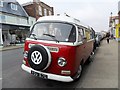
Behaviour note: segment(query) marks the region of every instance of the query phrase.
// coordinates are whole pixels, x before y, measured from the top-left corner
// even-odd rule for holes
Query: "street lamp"
[[[112,24],[112,15],[113,13],[111,11],[111,20],[110,20]]]
[[[113,14],[111,11],[111,16],[112,18],[112,14]]]
[[[112,28],[112,22],[113,24],[112,15],[113,13],[111,11],[110,15],[111,13],[110,21],[111,31],[110,29],[110,34],[113,34],[112,31],[113,33]]]

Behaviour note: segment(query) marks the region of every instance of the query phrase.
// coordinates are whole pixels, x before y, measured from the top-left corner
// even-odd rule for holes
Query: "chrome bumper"
[[[45,72],[38,71],[26,66],[27,65],[22,64],[21,66],[23,70],[24,70],[29,73],[31,73],[31,70],[36,72],[40,74],[44,74],[48,76],[48,79],[59,81],[66,82],[72,82],[74,80],[69,76],[64,76],[52,74],[48,73],[43,73]]]

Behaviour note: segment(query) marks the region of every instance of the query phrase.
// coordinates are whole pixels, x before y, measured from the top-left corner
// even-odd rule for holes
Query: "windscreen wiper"
[[[56,38],[56,37],[50,34],[42,34],[50,37],[57,42],[59,42]]]
[[[36,35],[37,34],[29,34],[32,35],[35,40],[37,40]]]

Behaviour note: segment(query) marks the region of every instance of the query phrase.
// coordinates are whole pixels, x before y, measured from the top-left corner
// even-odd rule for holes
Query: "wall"
[[[14,15],[7,14],[3,13],[0,13],[0,23],[11,24],[17,25],[21,25],[26,26],[27,25],[28,27],[28,22],[27,18]]]
[[[29,25],[32,26],[36,21],[37,20],[33,17],[30,17],[29,15]]]
[[[54,15],[54,12],[53,7],[51,7],[48,5],[42,2],[37,2],[39,3],[34,2],[32,3],[29,4],[29,2],[27,5],[23,5],[24,8],[28,14],[28,15],[36,18],[36,20],[40,17],[45,16],[45,11],[44,13],[45,9],[44,11],[45,8],[47,12],[47,16],[49,16],[49,11],[51,11],[51,15]],[[41,14],[38,12],[40,12],[39,7],[40,6],[42,10],[41,9]]]

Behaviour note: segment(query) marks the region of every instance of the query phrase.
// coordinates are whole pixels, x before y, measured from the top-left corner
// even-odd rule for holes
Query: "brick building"
[[[24,3],[23,5],[22,5],[24,9],[25,9],[29,16],[37,18],[36,19],[36,21],[39,17],[46,16],[54,15],[54,12],[53,7],[52,7],[48,5],[43,2],[42,2],[39,0],[33,0],[33,2]]]
[[[118,16],[111,16],[109,20],[109,22],[110,34],[114,36],[116,39],[118,34],[117,28],[118,22],[119,22],[118,20]]]

